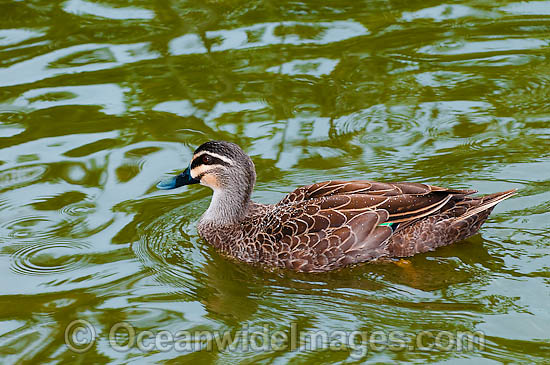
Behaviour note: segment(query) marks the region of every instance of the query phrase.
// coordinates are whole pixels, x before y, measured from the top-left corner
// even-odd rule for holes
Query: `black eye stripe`
[[[201,155],[193,160],[191,164],[191,169],[193,169],[196,167],[203,165],[216,165],[231,166],[228,163],[218,158],[208,154],[209,160],[208,162],[204,162],[203,155]]]

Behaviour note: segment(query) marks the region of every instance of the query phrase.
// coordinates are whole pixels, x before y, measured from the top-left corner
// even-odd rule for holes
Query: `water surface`
[[[550,352],[550,212],[550,1],[502,2],[350,1],[288,2],[280,1],[65,1],[4,1],[0,6],[0,355],[3,363],[55,363],[78,360],[93,363],[242,363],[427,362],[460,363],[545,362]],[[519,195],[498,205],[481,233],[461,243],[412,258],[409,263],[368,264],[324,275],[301,275],[284,272],[267,272],[225,259],[199,238],[194,225],[209,203],[210,190],[197,185],[167,192],[154,189],[160,179],[185,167],[197,145],[213,138],[239,143],[253,158],[258,176],[254,199],[274,203],[297,186],[329,179],[367,179],[421,182],[491,192],[519,188]],[[122,322],[132,326],[137,335],[144,332],[216,331],[234,336],[246,331],[329,333],[358,331],[369,336],[363,346],[281,342],[281,349],[243,347],[143,348],[116,349],[130,339],[126,327],[116,333],[114,346],[108,342],[111,329]],[[66,327],[77,319],[94,326],[97,336],[87,351],[76,352],[66,344]],[[464,350],[435,341],[459,333],[482,334],[483,345]],[[389,333],[400,334],[403,347],[393,348]],[[86,332],[77,332],[72,339],[86,347]],[[416,334],[431,333],[418,347]]]

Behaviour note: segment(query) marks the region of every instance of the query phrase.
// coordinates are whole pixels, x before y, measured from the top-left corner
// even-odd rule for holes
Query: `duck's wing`
[[[447,189],[418,183],[380,183],[368,181],[329,181],[299,188],[289,194],[265,216],[259,228],[258,241],[270,261],[275,261],[277,265],[300,271],[328,271],[351,264],[372,260],[388,254],[388,243],[393,231],[390,227],[381,223],[399,223],[403,226],[454,204],[453,197],[460,198],[475,191]]]
[[[353,197],[350,203],[355,209],[376,210],[385,209],[389,214],[387,223],[400,223],[412,221],[424,217],[442,209],[446,204],[455,205],[451,200],[460,199],[467,195],[477,192],[476,190],[449,189],[426,184],[405,182],[385,183],[361,180],[362,181],[329,181],[301,187],[290,193],[277,204],[281,205],[303,203],[333,196],[346,196]]]
[[[387,242],[392,233],[391,227],[379,225],[388,220],[389,214],[386,209],[369,209],[372,202],[369,196],[353,195],[336,195],[326,197],[310,199],[301,202],[276,205],[272,211],[264,217],[260,225],[256,240],[260,246],[265,262],[271,262],[278,266],[300,271],[311,272],[328,271],[351,264],[367,261],[386,255],[388,251]]]

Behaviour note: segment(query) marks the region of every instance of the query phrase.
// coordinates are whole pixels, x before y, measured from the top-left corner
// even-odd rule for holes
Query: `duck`
[[[255,166],[251,158],[235,143],[213,140],[202,144],[194,152],[189,166],[181,173],[157,184],[158,189],[167,190],[193,184],[200,184],[211,188],[213,193],[209,206],[196,224],[199,236],[224,255],[242,262],[272,270],[283,269],[306,273],[326,272],[377,260],[398,260],[464,240],[477,233],[496,205],[517,193],[516,189],[485,195],[475,195],[476,189],[453,189],[413,182],[378,182],[366,180],[332,180],[299,187],[285,196],[277,204],[263,204],[253,201],[251,197],[256,180]]]

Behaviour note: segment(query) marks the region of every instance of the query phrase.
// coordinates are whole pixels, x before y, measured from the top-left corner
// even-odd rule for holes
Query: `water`
[[[550,238],[550,1],[504,2],[468,1],[443,4],[421,1],[256,2],[234,1],[181,2],[142,0],[133,2],[72,0],[64,1],[4,1],[0,6],[0,355],[3,363],[56,363],[76,360],[92,363],[241,363],[426,362],[458,363],[545,362],[550,354],[550,261],[548,257]],[[199,185],[168,192],[155,190],[157,181],[185,168],[196,146],[209,139],[225,139],[239,144],[252,156],[259,174],[254,199],[273,203],[298,186],[331,178],[421,182],[491,192],[519,188],[519,195],[498,205],[480,233],[465,242],[412,258],[409,263],[368,264],[320,276],[266,271],[227,260],[199,239],[194,225],[209,203],[210,190]],[[230,347],[189,337],[177,346],[168,339],[179,331],[208,331],[240,337]],[[295,334],[328,334],[328,342],[312,345]],[[338,346],[338,331],[357,331],[354,343]],[[462,333],[474,338],[469,349],[454,340]],[[260,335],[264,332],[278,340],[267,343]]]

